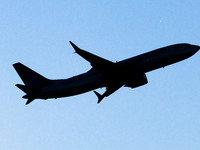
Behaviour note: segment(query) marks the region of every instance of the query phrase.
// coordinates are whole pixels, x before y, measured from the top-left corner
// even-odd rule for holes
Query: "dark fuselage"
[[[28,99],[27,104],[31,103],[35,99],[43,99],[64,97],[76,95],[90,91],[102,87],[106,87],[106,91],[102,95],[95,91],[94,92],[98,98],[98,103],[100,103],[103,98],[108,96],[123,86],[133,88],[141,86],[148,83],[145,73],[183,60],[191,56],[197,52],[200,48],[199,46],[192,45],[188,44],[177,44],[157,49],[134,57],[124,60],[115,63],[90,53],[77,47],[75,44],[70,41],[70,43],[75,50],[77,54],[87,60],[91,64],[92,68],[87,72],[74,77],[68,79],[56,80],[50,80],[46,78],[22,64],[20,63],[13,64],[15,69],[24,83],[26,85],[16,84],[17,87],[26,93],[26,95],[22,97]]]
[[[188,44],[176,44],[145,53],[125,60],[116,63],[119,67],[119,74],[114,73],[116,74],[114,76],[119,76],[122,69],[124,74],[141,73],[145,73],[165,66],[178,62],[187,58],[191,56],[195,53],[196,53],[199,48],[200,47]],[[91,70],[85,73],[68,79],[60,80],[53,80],[53,84],[51,86],[47,87],[46,87],[39,93],[38,94],[37,98],[54,98],[71,96],[83,93],[102,87],[106,86],[107,79],[106,81],[103,76],[99,71],[95,69],[91,69]]]

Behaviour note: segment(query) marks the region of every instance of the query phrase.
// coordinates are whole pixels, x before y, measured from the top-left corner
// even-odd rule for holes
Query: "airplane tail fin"
[[[16,84],[16,85],[19,89],[26,93],[26,95],[22,98],[28,99],[26,103],[26,105],[32,102],[35,98],[32,96],[31,95],[40,91],[40,89],[44,87],[49,85],[51,82],[52,81],[46,78],[34,71],[24,65],[20,63],[15,63],[17,64],[13,64],[13,66],[20,77],[24,83],[26,85]]]
[[[21,85],[15,85],[23,91],[25,92],[27,91],[25,87],[33,88],[37,89],[47,86],[50,82],[50,80],[46,78],[34,71],[24,65],[20,63],[15,63],[17,64],[13,64],[13,66],[22,80],[24,82],[25,86]]]

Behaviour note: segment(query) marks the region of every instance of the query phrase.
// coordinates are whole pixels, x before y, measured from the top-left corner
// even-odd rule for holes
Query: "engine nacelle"
[[[134,88],[147,84],[148,82],[147,78],[145,74],[137,74],[139,75],[135,75],[130,78],[126,83],[125,86],[128,87]]]

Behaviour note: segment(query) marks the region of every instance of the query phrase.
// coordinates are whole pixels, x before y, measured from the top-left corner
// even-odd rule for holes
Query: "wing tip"
[[[74,48],[77,53],[78,50],[82,50],[71,41],[69,41],[69,42],[73,48]]]
[[[95,91],[93,91],[96,95],[98,98],[97,104],[99,104],[102,100],[104,97],[104,96]]]

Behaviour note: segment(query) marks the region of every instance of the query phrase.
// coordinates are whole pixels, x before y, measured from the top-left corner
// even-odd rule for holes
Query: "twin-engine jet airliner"
[[[87,72],[73,77],[68,79],[55,80],[51,80],[46,78],[20,63],[12,64],[17,72],[25,85],[20,84],[16,84],[17,87],[27,94],[22,97],[28,99],[26,104],[32,103],[31,102],[36,99],[44,99],[66,97],[80,94],[103,87],[107,87],[105,93],[101,94],[95,91],[94,92],[98,98],[97,103],[100,103],[103,98],[108,96],[123,86],[127,87],[134,88],[147,84],[148,82],[147,78],[145,74],[146,73],[151,71],[183,60],[195,54],[200,48],[200,46],[193,45],[185,43],[172,45],[157,49],[134,57],[117,62],[116,63],[97,56],[79,48],[75,44],[70,41],[70,43],[75,50],[76,53],[85,59],[91,64],[92,68]]]

